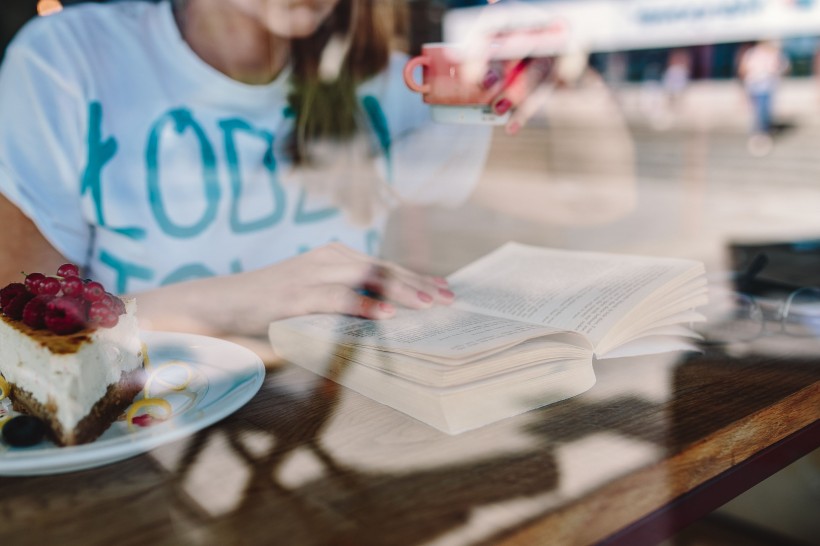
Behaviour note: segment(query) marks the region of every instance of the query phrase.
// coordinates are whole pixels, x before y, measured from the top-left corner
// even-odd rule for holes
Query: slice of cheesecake
[[[50,438],[61,447],[92,442],[108,428],[132,402],[143,386],[144,347],[139,339],[135,299],[121,300],[107,293],[99,296],[101,302],[106,296],[106,305],[114,310],[103,318],[103,324],[86,311],[79,319],[84,322],[65,332],[66,317],[60,311],[58,327],[50,329],[39,320],[31,320],[31,314],[21,316],[21,310],[13,311],[12,295],[24,291],[17,286],[18,290],[7,290],[0,320],[0,373],[10,385],[10,395],[15,410],[38,417],[47,425]],[[54,302],[63,297],[62,292],[44,296]],[[90,301],[78,306],[84,309],[91,307]],[[33,294],[24,294],[22,298],[34,298]]]

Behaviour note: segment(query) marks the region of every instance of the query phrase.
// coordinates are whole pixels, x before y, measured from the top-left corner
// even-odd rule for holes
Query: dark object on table
[[[732,270],[738,272],[735,282],[736,288],[741,292],[749,294],[773,296],[791,292],[801,287],[820,286],[820,238],[785,242],[763,243],[759,244],[739,243],[730,244],[729,247]]]
[[[19,415],[9,420],[3,427],[2,434],[5,441],[10,445],[18,447],[26,447],[38,444],[43,440],[46,430],[45,424],[39,419],[35,417],[27,415]]]

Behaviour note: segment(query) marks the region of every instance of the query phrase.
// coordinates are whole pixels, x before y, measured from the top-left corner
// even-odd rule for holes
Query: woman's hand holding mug
[[[449,123],[476,123],[500,125],[506,124],[507,133],[514,134],[544,103],[551,78],[554,61],[552,57],[515,59],[484,59],[477,61],[483,66],[483,70],[474,70],[477,60],[471,57],[467,50],[457,45],[442,43],[423,44],[421,54],[409,60],[404,69],[405,84],[412,90],[421,93],[424,101],[431,106],[434,121]],[[422,82],[416,80],[415,71],[422,67]]]

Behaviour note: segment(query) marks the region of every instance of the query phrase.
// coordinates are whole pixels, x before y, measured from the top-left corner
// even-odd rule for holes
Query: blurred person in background
[[[301,314],[331,311],[378,319],[393,316],[397,305],[418,309],[453,301],[445,279],[413,272],[376,258],[389,210],[404,202],[458,206],[471,195],[485,203],[499,202],[497,192],[475,191],[490,141],[490,127],[433,124],[426,105],[404,86],[401,74],[407,56],[397,52],[397,31],[401,29],[401,2],[390,0],[179,0],[78,5],[29,23],[14,40],[0,69],[0,199],[2,264],[0,282],[20,281],[20,270],[50,273],[69,260],[114,292],[138,295],[143,327],[211,334],[264,335],[270,321]],[[584,213],[605,222],[610,204],[619,215],[631,206],[631,177],[621,186],[594,183],[587,191],[537,192],[541,217],[570,212],[575,203],[584,203]],[[536,110],[527,104],[537,88],[552,85],[547,75],[532,70],[499,94],[494,108],[513,111],[516,131]],[[606,98],[600,105],[621,131],[617,109]]]
[[[789,65],[788,61],[781,51],[780,45],[776,41],[770,40],[765,40],[752,45],[741,54],[738,69],[738,75],[742,82],[752,109],[753,121],[751,132],[748,142],[748,150],[752,155],[759,156],[768,154],[773,147],[773,107],[774,95],[782,75],[788,71]]]
[[[667,105],[670,111],[677,111],[685,91],[689,84],[691,73],[691,59],[688,50],[684,49],[675,49],[670,53],[666,68],[663,75],[662,80],[663,87],[666,95]]]

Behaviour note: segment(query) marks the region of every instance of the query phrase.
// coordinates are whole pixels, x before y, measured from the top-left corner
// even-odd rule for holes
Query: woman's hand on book
[[[216,276],[173,284],[138,294],[141,327],[148,329],[183,331],[219,336],[225,335],[262,336],[271,322],[295,316],[317,313],[337,313],[373,319],[389,318],[395,314],[397,306],[419,309],[452,302],[454,297],[444,279],[418,274],[394,264],[378,260],[339,243],[331,243],[263,268],[233,275]]]
[[[447,281],[442,278],[418,274],[392,263],[378,260],[339,243],[332,243],[246,275],[247,286],[253,286],[256,293],[272,304],[270,320],[314,313],[339,313],[373,319],[389,318],[395,314],[395,304],[414,309],[419,309],[452,302],[454,295],[447,287]]]

